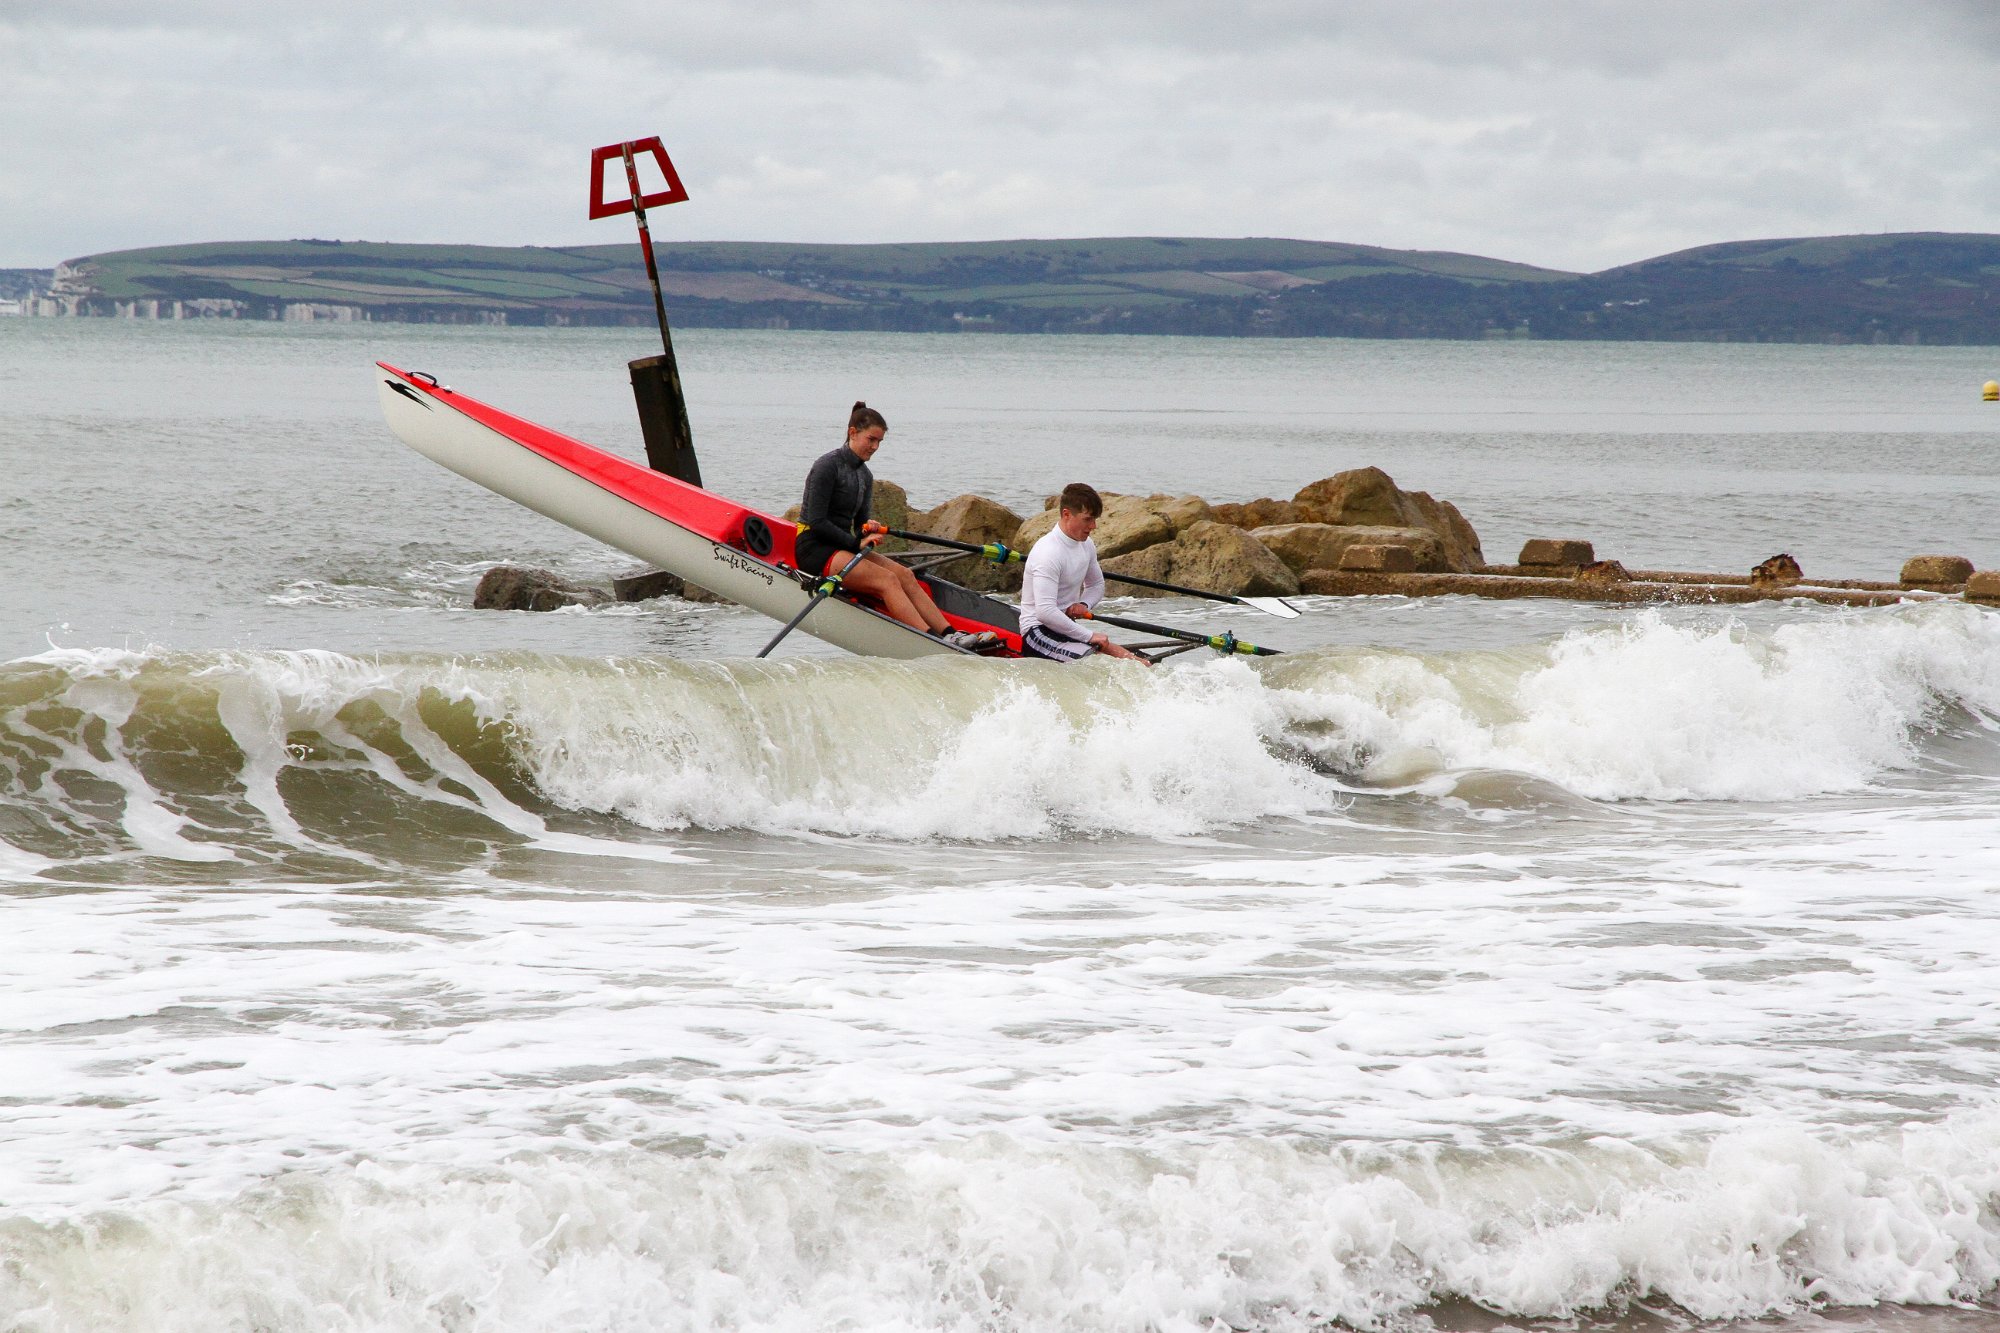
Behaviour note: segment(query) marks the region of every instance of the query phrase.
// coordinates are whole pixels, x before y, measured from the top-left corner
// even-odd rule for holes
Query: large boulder
[[[1298,576],[1315,569],[1328,570],[1341,568],[1345,553],[1354,546],[1399,546],[1411,549],[1418,570],[1425,572],[1446,572],[1450,569],[1443,542],[1436,533],[1425,527],[1347,526],[1324,523],[1297,523],[1258,528],[1250,532]]]
[[[1448,501],[1436,501],[1426,492],[1408,492],[1408,497],[1416,503],[1429,528],[1438,535],[1443,545],[1446,564],[1451,571],[1475,573],[1483,571],[1486,565],[1476,531],[1455,505]]]
[[[1427,527],[1421,510],[1380,468],[1368,467],[1339,473],[1312,483],[1298,491],[1294,498],[1299,521],[1343,525],[1387,527]]]
[[[1212,506],[1211,518],[1215,521],[1250,530],[1262,527],[1300,522],[1297,505],[1294,501],[1268,498],[1259,498],[1241,503],[1219,503]]]
[[[601,589],[579,584],[540,568],[496,565],[485,572],[474,591],[473,608],[530,611],[551,611],[570,606],[595,606],[611,601],[611,594]]]
[[[1171,540],[1205,517],[1207,505],[1197,497],[1137,496],[1115,495],[1105,497],[1103,513],[1093,537],[1101,558],[1110,558]],[[1025,551],[1055,527],[1060,511],[1052,506],[1026,520],[1008,544]]]
[[[1102,561],[1107,573],[1117,573],[1175,583],[1204,591],[1240,596],[1288,595],[1299,592],[1298,579],[1286,565],[1253,535],[1237,527],[1202,519],[1172,541]],[[1107,590],[1114,595],[1173,595],[1113,582]]]
[[[929,511],[912,516],[912,530],[941,538],[981,545],[996,542],[1011,545],[1022,524],[1021,517],[1000,503],[975,494],[963,494]],[[1021,567],[1019,561],[1000,566],[980,556],[971,555],[933,568],[940,577],[976,590],[990,592],[1012,592],[1020,589]]]
[[[1178,537],[1197,523],[1214,519],[1213,508],[1200,496],[1155,494],[1143,498],[1143,503],[1152,511],[1168,521]]]
[[[905,531],[912,530],[913,515],[905,488],[898,484],[878,477],[874,481],[870,517],[890,528]],[[886,538],[876,549],[883,552],[908,550],[910,544],[906,540],[898,538]]]
[[[1335,474],[1302,488],[1294,498],[1296,521],[1334,525],[1426,529],[1436,534],[1447,569],[1474,573],[1486,567],[1476,532],[1454,505],[1434,500],[1428,493],[1404,491],[1380,468],[1370,467]]]

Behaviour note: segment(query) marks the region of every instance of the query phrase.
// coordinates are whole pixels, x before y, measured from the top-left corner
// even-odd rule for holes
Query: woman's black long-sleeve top
[[[873,481],[869,466],[845,444],[816,459],[807,476],[801,507],[801,519],[810,534],[832,550],[859,551],[861,528],[871,513]]]

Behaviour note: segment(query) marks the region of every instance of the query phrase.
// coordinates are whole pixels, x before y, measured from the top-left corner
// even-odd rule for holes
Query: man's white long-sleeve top
[[[1066,536],[1058,526],[1037,541],[1025,559],[1020,618],[1023,631],[1037,623],[1053,635],[1087,643],[1094,631],[1075,621],[1067,613],[1067,608],[1079,602],[1093,608],[1104,594],[1105,584],[1094,543],[1087,539],[1079,541]]]

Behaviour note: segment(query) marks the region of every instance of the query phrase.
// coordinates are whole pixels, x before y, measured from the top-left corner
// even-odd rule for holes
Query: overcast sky
[[[1912,230],[2000,231],[2000,0],[850,0],[508,0],[431,4],[418,0],[0,0],[0,266],[39,266],[95,251],[180,242],[303,237],[557,245],[628,240],[630,222],[585,220],[588,149],[661,134],[693,198],[654,217],[662,239],[881,241],[1128,235],[1284,236],[1466,252],[1589,271],[1699,244],[1756,237]]]

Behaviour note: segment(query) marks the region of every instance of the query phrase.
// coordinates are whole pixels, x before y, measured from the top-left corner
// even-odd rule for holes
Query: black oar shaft
[[[867,551],[865,545],[863,550],[857,552],[840,570],[823,581],[806,604],[757,654],[758,659],[765,657],[824,600],[840,587],[846,575],[865,558]]]
[[[1018,562],[1025,558],[1023,553],[1000,543],[978,544],[916,532],[894,529],[886,529],[888,535],[908,540],[962,551],[983,556],[994,563]]]
[[[1239,603],[1242,599],[1234,595],[1220,594],[1144,578],[1113,573],[1107,570],[1102,573],[1106,580],[1226,603]]]
[[[1210,647],[1220,652],[1250,655],[1280,655],[1279,651],[1243,642],[1227,631],[1218,635],[1208,635],[1123,617],[1098,613],[1094,610],[1086,614],[1086,618],[1141,632],[1156,634],[1192,644]]]

